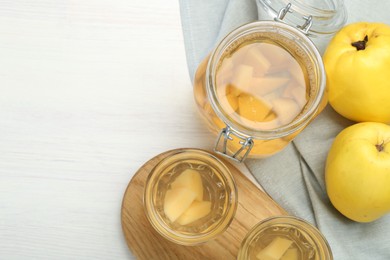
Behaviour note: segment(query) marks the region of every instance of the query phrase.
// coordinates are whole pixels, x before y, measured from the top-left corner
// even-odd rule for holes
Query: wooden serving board
[[[271,216],[284,215],[288,213],[278,205],[266,194],[257,187],[235,167],[225,160],[219,157],[228,167],[232,173],[238,189],[238,203],[235,217],[226,231],[215,239],[200,245],[194,246],[188,246],[178,245],[167,240],[162,237],[156,232],[148,221],[144,211],[143,202],[143,194],[146,178],[156,164],[169,155],[183,149],[177,149],[160,154],[147,162],[139,169],[130,182],[125,192],[122,204],[121,217],[122,227],[128,246],[137,258],[150,260],[155,259],[187,259],[221,259],[225,260],[232,259],[236,259],[240,245],[249,230],[260,221]]]

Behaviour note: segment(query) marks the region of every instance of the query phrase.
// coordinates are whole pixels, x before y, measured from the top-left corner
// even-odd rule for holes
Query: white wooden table
[[[203,125],[195,106],[185,58],[178,1],[85,0],[81,1],[41,0],[32,1],[0,0],[0,259],[133,259],[132,255],[127,246],[121,229],[120,210],[123,193],[133,175],[141,165],[152,157],[166,150],[183,147],[212,148],[215,138]]]
[[[127,247],[120,225],[120,210],[123,194],[130,180],[139,167],[152,157],[167,150],[183,147],[193,147],[211,150],[215,140],[214,136],[208,132],[198,115],[193,98],[192,89],[187,69],[180,18],[178,1],[104,0],[0,0],[0,259],[133,259],[132,254]],[[348,0],[351,13],[350,22],[365,19],[365,14],[354,10],[367,8],[373,3],[364,1],[357,5]],[[368,20],[385,20],[388,7],[380,14],[372,12]],[[382,8],[380,0],[375,0],[377,9]]]

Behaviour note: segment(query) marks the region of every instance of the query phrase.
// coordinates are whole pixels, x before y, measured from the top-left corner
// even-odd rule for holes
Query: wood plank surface
[[[120,215],[123,194],[134,174],[148,160],[157,154],[180,147],[194,147],[211,150],[216,138],[202,122],[195,104],[187,67],[180,16],[179,1],[76,0],[0,0],[0,226],[0,259],[79,260],[123,260],[136,259],[128,247],[122,231]],[[388,21],[390,1],[363,1],[345,0],[348,10],[349,22],[360,20]],[[205,29],[212,28],[217,30],[213,24],[205,25]],[[193,1],[195,6],[201,1]]]
[[[288,214],[267,195],[259,189],[250,181],[235,167],[225,160],[220,158],[228,167],[232,173],[237,185],[238,193],[238,204],[235,217],[226,231],[215,239],[197,246],[186,246],[178,245],[165,239],[158,234],[149,223],[144,211],[143,202],[143,194],[146,178],[156,164],[164,158],[181,149],[176,149],[158,155],[147,162],[139,169],[130,182],[124,195],[121,214],[122,228],[128,245],[134,255],[139,259],[226,259],[236,259],[241,242],[249,230],[258,222],[268,217],[279,215],[284,215]]]

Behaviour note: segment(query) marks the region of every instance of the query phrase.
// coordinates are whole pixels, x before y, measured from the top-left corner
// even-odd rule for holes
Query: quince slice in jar
[[[187,188],[179,187],[177,188],[168,190],[165,195],[163,207],[164,207],[164,212],[167,217],[171,222],[175,222],[190,206],[195,199],[197,195],[195,192]]]
[[[253,77],[251,81],[251,92],[255,95],[259,95],[261,96],[266,95],[275,91],[276,91],[287,83],[291,79],[287,77],[284,77],[266,76],[268,77],[263,77],[257,78],[259,77]]]
[[[290,123],[295,117],[297,117],[301,110],[301,109],[298,105],[293,99],[285,98],[280,98],[272,100],[273,110],[277,116],[279,122],[283,125]]]
[[[250,88],[250,82],[253,76],[253,67],[247,65],[241,64],[237,66],[236,67],[233,76],[231,80],[232,85],[233,85],[237,88],[242,91],[248,91]]]
[[[187,225],[192,223],[208,215],[211,211],[211,202],[209,201],[194,201],[190,206],[177,220],[177,222],[181,225]]]
[[[303,108],[307,102],[308,98],[306,92],[306,88],[300,85],[292,83],[290,83],[284,90],[282,96],[282,97],[287,98],[294,99],[297,103],[299,107]]]
[[[299,259],[299,255],[298,248],[289,248],[285,253],[280,259],[281,260],[297,260]]]
[[[256,129],[265,130],[276,128],[289,123],[298,116],[306,104],[308,97],[306,91],[307,83],[305,79],[305,73],[297,60],[286,50],[275,44],[264,42],[256,42],[240,47],[230,56],[223,60],[217,75],[217,80],[224,77],[224,84],[218,86],[219,90],[218,95],[221,105],[230,116],[239,122],[243,123],[248,127],[255,127]]]
[[[188,189],[192,191],[196,194],[196,200],[201,201],[203,200],[203,186],[202,179],[199,172],[195,170],[191,169],[186,169],[171,183],[172,190],[178,188],[184,188]]]
[[[279,67],[276,65],[280,65],[285,64],[291,60],[291,54],[282,47],[274,43],[263,42],[258,44],[259,45],[258,47],[263,53],[266,58],[271,61],[272,65],[272,66],[276,66],[277,69]]]
[[[271,62],[265,56],[261,50],[255,46],[248,45],[250,46],[250,47],[245,56],[245,60],[243,62],[252,66],[257,69],[253,72],[257,75],[264,75],[267,73],[271,66]]]
[[[291,240],[284,238],[278,236],[269,244],[256,255],[256,258],[260,260],[280,260],[283,255],[285,254],[288,249],[293,243]]]
[[[252,121],[259,122],[265,121],[266,117],[271,118],[273,117],[268,114],[273,113],[271,104],[262,99],[257,98],[251,95],[245,94],[241,94],[238,98],[238,104],[239,110],[238,110],[241,117],[248,119]]]

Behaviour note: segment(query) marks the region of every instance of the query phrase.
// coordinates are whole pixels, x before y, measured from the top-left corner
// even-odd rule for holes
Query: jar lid
[[[292,1],[284,0],[258,0],[261,6],[272,19],[279,19],[295,27],[301,28],[305,22],[310,16],[311,24],[307,32],[312,37],[318,37],[322,35],[332,35],[340,29],[345,23],[347,19],[347,12],[342,0],[296,0]]]

